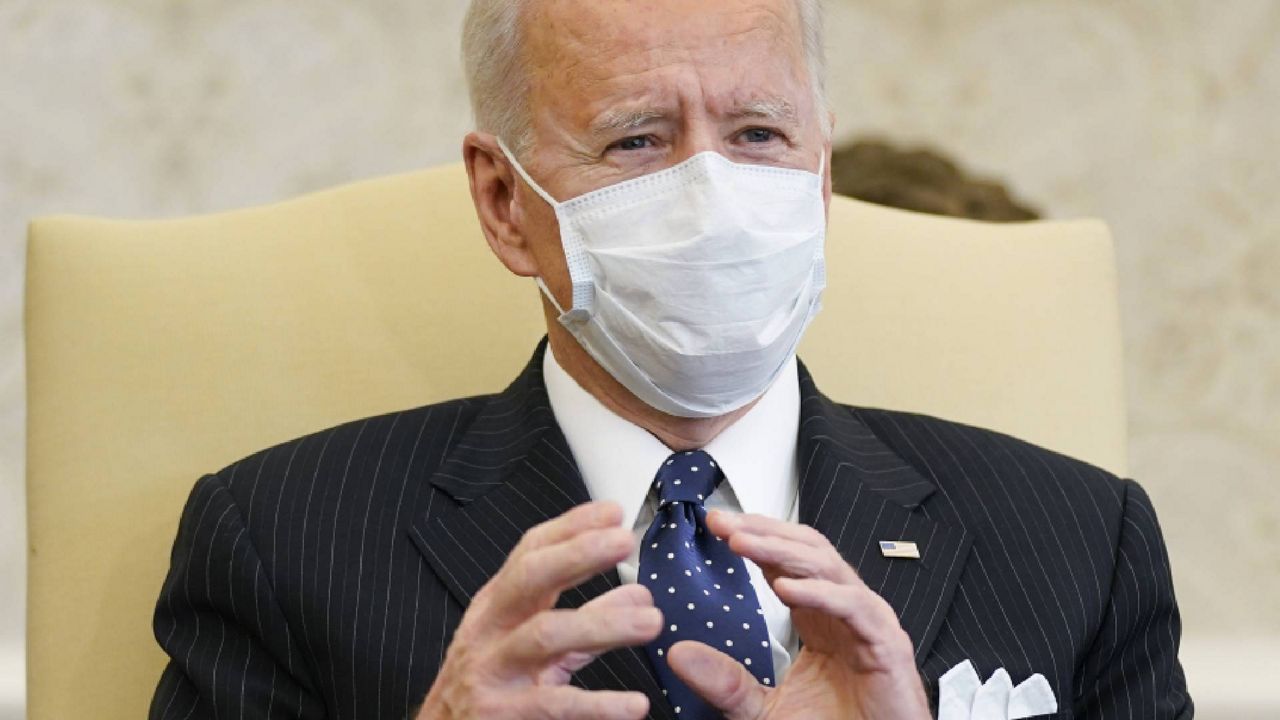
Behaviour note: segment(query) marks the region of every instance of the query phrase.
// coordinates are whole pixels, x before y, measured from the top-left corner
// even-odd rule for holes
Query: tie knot
[[[710,496],[724,475],[710,455],[701,450],[673,453],[660,467],[655,478],[655,485],[662,505],[674,502],[692,502],[701,503]]]

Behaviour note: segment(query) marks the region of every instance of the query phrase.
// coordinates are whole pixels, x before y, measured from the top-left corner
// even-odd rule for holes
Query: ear
[[[524,226],[524,219],[517,197],[518,176],[497,143],[496,137],[487,133],[471,132],[464,138],[462,152],[468,175],[471,195],[482,230],[492,251],[509,271],[518,276],[529,277],[538,275],[538,269]]]

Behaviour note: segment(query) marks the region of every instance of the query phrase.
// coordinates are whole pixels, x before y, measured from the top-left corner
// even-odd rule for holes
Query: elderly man
[[[152,718],[868,718],[1077,716],[1103,718],[1190,718],[1192,711],[1177,657],[1179,622],[1165,551],[1150,503],[1137,484],[1003,436],[928,418],[837,405],[821,395],[793,353],[820,302],[832,119],[823,99],[820,13],[813,0],[474,0],[467,19],[464,50],[478,128],[462,144],[475,205],[491,250],[511,272],[538,281],[549,337],[506,391],[355,422],[267,450],[199,481],[186,508],[156,615],[156,635],[171,660],[152,701]]]

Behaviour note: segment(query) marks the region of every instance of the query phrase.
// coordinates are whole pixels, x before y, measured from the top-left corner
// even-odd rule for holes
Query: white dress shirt
[[[558,365],[549,347],[544,356],[543,371],[550,404],[593,500],[611,500],[622,507],[625,526],[630,525],[637,540],[635,551],[616,568],[623,583],[636,582],[640,541],[656,514],[659,499],[650,490],[659,466],[674,452],[649,432],[613,413],[585,390]],[[797,522],[798,472],[796,449],[800,407],[797,364],[794,356],[776,381],[747,413],[719,434],[705,448],[725,473],[725,480],[705,503],[707,508],[752,513]],[[780,682],[798,650],[798,638],[792,627],[789,610],[767,585],[759,568],[749,560],[744,560],[752,585],[761,603],[771,643],[775,674]]]

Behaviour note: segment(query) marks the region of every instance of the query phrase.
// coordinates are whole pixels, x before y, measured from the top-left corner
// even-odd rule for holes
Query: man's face
[[[525,59],[530,77],[529,107],[532,116],[533,144],[524,164],[536,180],[560,202],[602,187],[678,164],[703,151],[716,151],[732,161],[817,171],[820,157],[829,152],[809,78],[801,38],[798,13],[793,0],[546,0],[534,3],[525,19]],[[543,279],[565,308],[571,293],[554,212],[525,185],[519,184],[513,218],[522,228]]]

